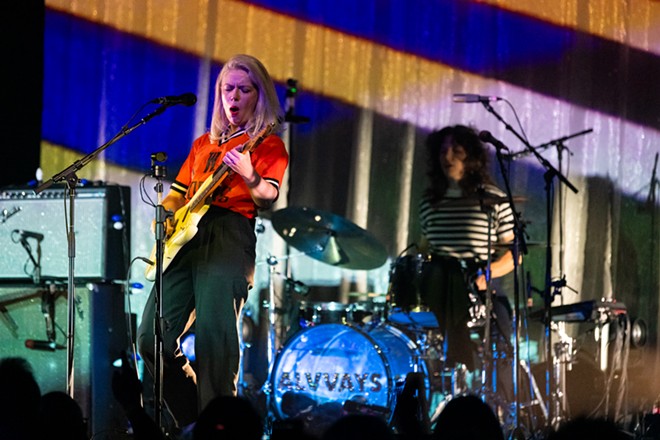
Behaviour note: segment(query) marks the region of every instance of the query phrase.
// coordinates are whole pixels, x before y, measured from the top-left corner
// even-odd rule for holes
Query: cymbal
[[[473,206],[477,204],[482,204],[486,206],[492,206],[509,202],[508,197],[495,196],[491,194],[480,195],[476,194],[468,196],[456,198],[447,198],[442,200],[441,206]],[[514,203],[525,203],[528,198],[520,196],[513,196],[512,198]]]
[[[271,220],[275,230],[286,242],[298,250],[315,259],[333,266],[342,268],[364,270],[373,269],[381,266],[386,262],[388,255],[384,246],[368,232],[344,218],[331,213],[304,207],[288,207],[272,213]]]

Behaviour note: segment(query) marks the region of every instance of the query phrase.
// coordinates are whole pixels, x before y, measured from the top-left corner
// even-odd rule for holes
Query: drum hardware
[[[301,301],[299,308],[299,319],[301,328],[306,328],[317,325],[334,323],[337,324],[348,324],[349,314],[349,305],[338,302],[315,302]]]
[[[269,296],[267,301],[264,301],[264,306],[268,311],[267,361],[267,377],[262,387],[262,391],[266,398],[266,408],[267,414],[265,422],[265,430],[269,436],[272,430],[272,424],[275,418],[271,411],[272,403],[272,391],[270,378],[278,349],[277,324],[276,322],[278,310],[276,310],[275,291],[275,278],[280,276],[284,281],[285,291],[289,293],[296,292],[304,295],[308,293],[309,288],[302,283],[285,276],[276,270],[276,267],[279,263],[278,258],[270,254],[265,261],[269,266],[268,287]]]
[[[607,349],[606,345],[609,341],[609,325],[618,319],[627,317],[627,310],[625,304],[612,300],[589,300],[551,307],[551,319],[549,323],[545,322],[546,310],[542,309],[531,313],[530,317],[543,321],[556,336],[552,346],[551,375],[549,379],[554,385],[551,391],[552,419],[548,422],[553,426],[558,426],[561,422],[574,415],[576,403],[579,411],[585,411],[588,405],[581,402],[584,398],[576,395],[576,390],[572,388],[568,382],[572,376],[583,374],[585,364],[594,363],[593,367],[589,366],[594,374],[589,374],[591,380],[597,380],[594,373],[605,384],[605,379],[600,377],[608,368]],[[575,340],[566,334],[565,325],[573,323],[591,323],[595,325],[594,330],[595,339],[599,344],[597,349],[598,367],[593,360],[578,359],[576,355],[578,351],[575,344]],[[580,382],[579,387],[583,388],[587,385]],[[571,381],[574,386],[576,381]],[[608,392],[605,397],[610,397]]]

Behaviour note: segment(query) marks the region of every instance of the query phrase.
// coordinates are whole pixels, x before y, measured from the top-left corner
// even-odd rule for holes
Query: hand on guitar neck
[[[209,209],[212,194],[223,185],[227,176],[232,172],[232,168],[224,162],[210,175],[205,180],[188,201],[179,193],[171,192],[164,198],[162,204],[165,209],[174,212],[174,217],[170,217],[166,223],[165,245],[162,265],[164,271],[178,252],[197,232],[197,226],[200,220]],[[234,166],[238,161],[236,154],[245,155],[245,158],[250,158],[248,154],[258,147],[263,140],[272,133],[275,124],[271,123],[265,127],[240,148],[240,153],[237,148],[233,150],[227,161]],[[156,280],[157,272],[155,263],[146,267],[145,276],[150,281]],[[156,247],[155,245],[151,255],[151,261],[156,261]],[[252,168],[244,164],[238,167]]]

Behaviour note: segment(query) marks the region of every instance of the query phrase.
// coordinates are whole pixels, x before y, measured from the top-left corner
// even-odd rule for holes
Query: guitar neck
[[[228,165],[222,163],[220,167],[213,172],[213,174],[206,179],[200,188],[193,196],[188,204],[191,211],[195,211],[199,206],[201,204],[205,203],[207,199],[211,194],[222,182],[231,171]],[[258,135],[248,140],[241,148],[241,153],[244,154],[253,150],[271,133],[275,125],[273,122],[262,129]]]
[[[189,203],[190,210],[194,211],[202,204],[203,204],[219,184],[223,181],[226,176],[231,171],[227,165],[223,163],[204,183],[200,189],[194,194]]]

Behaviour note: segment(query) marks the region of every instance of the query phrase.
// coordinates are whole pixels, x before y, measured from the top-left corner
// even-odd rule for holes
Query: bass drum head
[[[403,388],[407,374],[416,370],[415,363],[419,358],[415,344],[399,330],[386,325],[380,325],[367,330],[361,330],[350,326],[335,324],[325,324],[304,329],[289,340],[278,356],[272,372],[273,399],[275,415],[280,419],[303,418],[308,428],[320,432],[342,415],[353,412],[377,415],[389,422],[394,408],[397,392]],[[422,366],[422,372],[426,374],[426,368]]]

